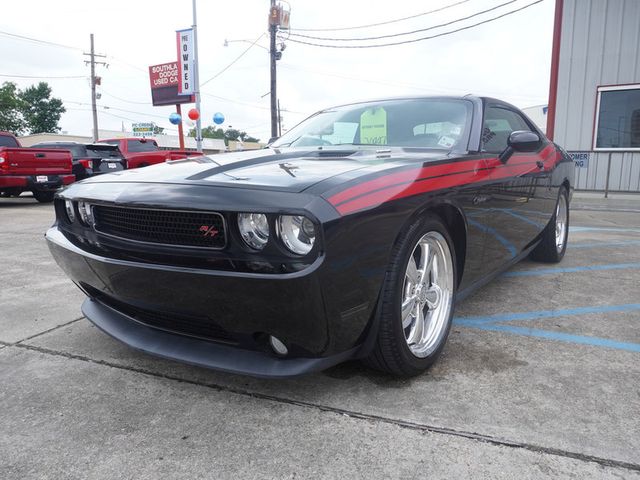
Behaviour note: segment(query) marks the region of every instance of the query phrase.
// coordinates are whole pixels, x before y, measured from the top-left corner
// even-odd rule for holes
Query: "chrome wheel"
[[[429,356],[438,346],[447,329],[448,320],[451,312],[454,287],[454,272],[451,251],[445,238],[439,233],[434,230],[424,235],[417,243],[411,253],[406,269],[402,293],[401,316],[405,339],[410,350],[416,357],[423,358]]]
[[[555,218],[555,242],[558,253],[562,252],[566,242],[567,234],[567,219],[568,215],[567,210],[567,203],[566,196],[562,193],[561,193],[558,201]]]

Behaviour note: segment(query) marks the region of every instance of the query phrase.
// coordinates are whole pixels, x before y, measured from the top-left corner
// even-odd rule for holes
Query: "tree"
[[[21,113],[21,101],[19,95],[20,93],[15,83],[9,82],[5,82],[0,88],[0,131],[8,131],[18,135],[24,132],[26,125]]]
[[[202,134],[203,138],[224,139],[227,146],[229,141],[236,141],[240,140],[244,142],[259,142],[259,139],[249,136],[246,132],[231,128],[224,130],[222,128],[218,128],[214,126],[209,126],[202,129]],[[189,136],[195,137],[195,127],[189,131]]]
[[[39,82],[37,85],[29,87],[23,91],[18,93],[18,97],[20,101],[20,110],[30,134],[43,133],[56,133],[61,130],[58,124],[62,114],[66,111],[60,99],[51,97],[51,87],[45,82]]]

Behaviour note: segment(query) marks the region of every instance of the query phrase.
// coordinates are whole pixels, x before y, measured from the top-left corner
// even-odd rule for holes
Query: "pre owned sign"
[[[193,29],[185,29],[176,32],[177,40],[177,45],[179,80],[178,91],[179,95],[191,95],[194,93],[193,80],[195,61],[194,63],[193,42]]]

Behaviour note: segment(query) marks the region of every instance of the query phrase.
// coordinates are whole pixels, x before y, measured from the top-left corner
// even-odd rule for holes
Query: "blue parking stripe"
[[[571,343],[610,348],[635,352],[640,352],[640,344],[636,343],[622,342],[604,338],[570,334],[560,332],[543,330],[516,326],[504,325],[493,325],[489,324],[476,327],[483,330],[506,332],[518,334],[526,336],[541,338]]]
[[[580,315],[594,313],[623,312],[628,311],[640,310],[640,303],[636,304],[609,305],[590,307],[580,307],[567,309],[535,311],[527,312],[501,314],[485,316],[467,317],[455,317],[454,323],[461,326],[476,327],[481,325],[490,324],[501,322],[520,321],[574,315]]]
[[[572,249],[577,248],[592,248],[605,247],[623,246],[640,245],[640,240],[631,240],[627,241],[602,242],[584,243],[569,243],[568,247]]]
[[[609,232],[631,232],[640,233],[640,228],[635,228],[613,227],[596,227],[574,226],[570,226],[569,230],[572,232],[598,231]]]
[[[543,269],[522,270],[514,271],[509,271],[503,274],[504,277],[510,277],[533,276],[545,275],[561,273],[569,273],[591,271],[616,270],[623,269],[635,269],[640,268],[640,263],[625,263],[621,264],[609,264],[574,267],[563,267]]]

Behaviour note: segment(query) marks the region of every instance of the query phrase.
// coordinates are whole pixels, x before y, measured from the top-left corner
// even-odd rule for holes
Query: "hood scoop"
[[[311,152],[305,156],[309,158],[341,158],[348,157],[357,153],[357,150],[322,150],[318,149],[318,150]]]

